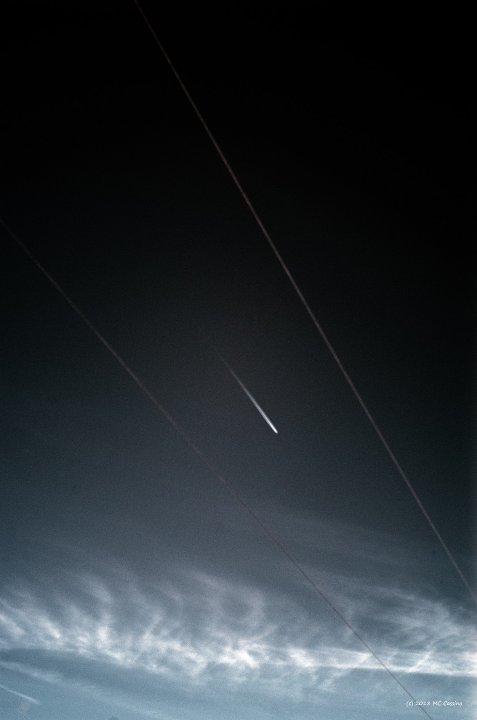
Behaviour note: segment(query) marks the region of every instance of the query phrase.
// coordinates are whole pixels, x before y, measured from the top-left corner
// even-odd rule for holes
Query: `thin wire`
[[[416,701],[413,695],[352,625],[289,551],[278,536],[270,530],[255,511],[216,467],[169,412],[165,408],[128,364],[84,313],[63,288],[25,244],[0,216],[0,224],[75,313],[129,376],[144,395],[178,433],[193,452],[206,466],[214,477],[226,488],[229,493],[248,515],[252,517],[272,543],[286,558],[304,579],[312,589],[327,605],[361,643],[375,660],[398,685],[415,705]],[[429,719],[433,720],[423,706],[418,706]]]
[[[477,606],[477,596],[453,555],[447,544],[441,535],[412,484],[362,397],[321,325],[276,246],[247,194],[202,115],[138,1],[132,0],[136,6],[162,54],[172,71],[183,92],[215,149],[232,180],[283,270],[328,350],[336,363],[341,373],[359,404],[398,473],[404,482],[446,555],[451,564],[470,594]]]

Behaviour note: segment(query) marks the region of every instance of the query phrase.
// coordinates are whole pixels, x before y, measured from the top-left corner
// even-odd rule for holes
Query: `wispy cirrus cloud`
[[[23,579],[12,580],[0,593],[0,681],[41,699],[43,709],[58,693],[106,705],[118,713],[124,710],[127,720],[145,717],[176,720],[175,709],[181,706],[181,719],[225,718],[231,695],[245,717],[250,713],[249,703],[285,706],[307,719],[316,715],[316,708],[336,711],[338,720],[348,717],[351,704],[357,720],[367,717],[370,703],[394,720],[404,717],[399,710],[390,715],[390,708],[405,708],[402,692],[354,636],[267,545],[257,545],[249,574],[232,563],[177,564],[164,552],[158,556],[155,573],[131,570],[133,565],[94,555],[92,548],[48,545],[51,571],[45,562],[30,566]],[[324,521],[315,522],[275,514],[269,518],[308,572],[390,668],[416,696],[425,696],[444,686],[452,697],[462,697],[477,680],[477,635],[472,615],[453,599],[436,593],[431,583],[412,584],[404,549],[393,544],[392,538]],[[199,699],[204,705],[202,715],[195,710]],[[364,560],[368,575],[356,563]],[[73,720],[84,717],[78,709]],[[261,709],[257,717],[269,718]]]
[[[46,595],[26,587],[11,589],[0,598],[0,667],[19,670],[50,682],[72,679],[81,671],[82,682],[97,681],[93,667],[98,664],[123,671],[144,672],[172,682],[203,684],[219,679],[233,688],[247,682],[275,693],[286,687],[286,693],[301,695],[307,688],[338,689],[340,678],[355,670],[380,671],[375,661],[344,628],[339,631],[322,617],[315,617],[285,596],[203,573],[189,572],[155,584],[140,583],[133,575],[111,575],[108,579],[89,574],[76,576],[76,593],[67,595],[58,588]],[[477,678],[477,635],[469,619],[441,602],[388,587],[371,587],[363,584],[357,594],[355,585],[342,602],[355,623],[394,672],[447,677]]]

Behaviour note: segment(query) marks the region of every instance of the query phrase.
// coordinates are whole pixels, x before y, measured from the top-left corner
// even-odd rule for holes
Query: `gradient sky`
[[[2,9],[3,91],[0,214],[203,452],[385,663],[434,719],[476,717],[476,607],[365,418],[182,93],[132,2],[20,2]],[[3,229],[2,309],[0,567],[0,719],[5,720],[356,720],[424,717],[310,586],[126,374]],[[475,585],[474,405],[474,257],[467,241],[475,230],[469,51],[440,33],[419,28],[428,19],[303,4],[290,8],[167,9],[149,0],[143,7],[315,312],[463,572]],[[223,357],[279,431],[274,434],[219,357]]]

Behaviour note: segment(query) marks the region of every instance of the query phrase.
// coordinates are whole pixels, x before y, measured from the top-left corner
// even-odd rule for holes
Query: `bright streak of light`
[[[220,358],[221,360],[235,380],[264,419],[273,431],[274,433],[278,434],[278,431],[274,425],[246,387],[239,378],[234,371],[221,355]]]

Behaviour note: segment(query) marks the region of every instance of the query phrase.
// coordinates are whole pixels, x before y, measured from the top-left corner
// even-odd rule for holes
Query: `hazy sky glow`
[[[434,720],[473,720],[477,712],[477,610],[373,431],[189,107],[133,3],[38,3],[21,0],[6,10],[5,67],[16,67],[4,82],[6,103],[0,215],[173,418],[165,418],[3,228],[1,395],[0,596],[0,720],[409,720],[425,716],[285,556],[289,554]],[[466,243],[475,222],[470,202],[472,182],[465,160],[473,129],[466,102],[464,52],[442,57],[432,41],[401,43],[384,33],[367,41],[354,29],[367,21],[326,7],[191,9],[186,16],[148,0],[144,7],[308,300],[455,558],[471,582],[476,578],[474,488],[471,470],[475,409],[472,405],[474,259]],[[240,497],[286,550],[280,551],[233,493]]]

